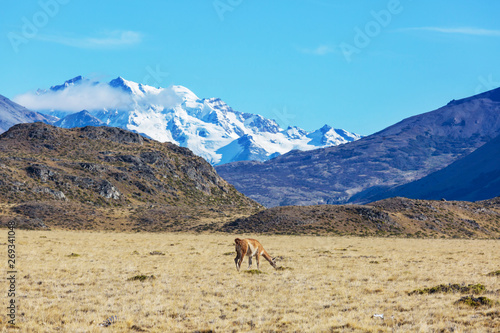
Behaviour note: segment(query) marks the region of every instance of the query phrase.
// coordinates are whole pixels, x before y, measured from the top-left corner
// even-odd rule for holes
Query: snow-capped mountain
[[[65,128],[83,127],[88,126],[101,126],[106,125],[101,121],[93,116],[86,110],[82,110],[82,111],[75,113],[69,115],[59,120],[53,124],[58,127]]]
[[[60,85],[53,86],[48,90],[38,90],[35,95],[29,96],[29,108],[61,118],[56,125],[63,127],[74,127],[103,125],[124,128],[144,135],[161,142],[171,142],[188,148],[214,165],[243,160],[254,160],[263,161],[293,150],[307,150],[350,142],[359,139],[360,135],[333,128],[327,125],[316,131],[308,132],[297,127],[280,128],[276,121],[254,114],[240,112],[234,110],[219,98],[199,98],[186,87],[174,85],[167,88],[158,88],[129,81],[119,77],[107,83],[95,82],[78,76]],[[18,98],[21,103],[24,98]]]

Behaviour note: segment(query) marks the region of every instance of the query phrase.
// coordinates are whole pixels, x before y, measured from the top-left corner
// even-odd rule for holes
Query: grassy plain
[[[2,304],[0,332],[316,332],[500,332],[500,308],[497,304],[477,307],[455,304],[465,293],[408,294],[414,290],[433,287],[442,284],[483,284],[487,290],[481,295],[495,302],[500,301],[500,276],[492,273],[500,270],[500,244],[498,240],[420,239],[290,236],[269,236],[214,234],[86,232],[82,231],[17,231],[17,328],[8,328],[6,313],[6,300]],[[235,256],[233,241],[236,236],[240,238],[250,236],[257,238],[271,255],[278,257],[281,270],[275,270],[263,260],[259,271],[246,271],[247,259],[241,272],[237,272],[233,261]],[[2,271],[6,272],[6,229],[1,229],[2,259]],[[117,320],[106,328],[98,325],[114,315]],[[0,293],[6,295],[7,283],[2,279]]]

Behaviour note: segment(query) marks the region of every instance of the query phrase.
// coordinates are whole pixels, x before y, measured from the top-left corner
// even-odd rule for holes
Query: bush
[[[486,297],[478,297],[476,298],[472,296],[466,296],[461,298],[453,304],[460,305],[466,305],[472,307],[478,307],[482,306],[491,307],[496,303],[498,303]]]
[[[482,294],[486,289],[484,285],[480,284],[470,284],[466,286],[457,284],[450,284],[446,285],[442,284],[434,287],[421,289],[417,289],[409,293],[408,295],[412,295],[416,294],[420,295],[424,294],[445,293],[463,293]]]
[[[246,270],[245,272],[249,274],[255,275],[255,274],[259,275],[257,274],[265,274],[265,273],[261,271],[256,269],[251,269],[253,270]]]
[[[153,280],[157,278],[153,275],[149,276],[143,275],[136,275],[136,276],[129,278],[128,281],[138,281],[136,280],[143,282],[148,279]]]

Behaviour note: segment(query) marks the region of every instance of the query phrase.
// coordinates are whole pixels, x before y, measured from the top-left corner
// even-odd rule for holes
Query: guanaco
[[[240,270],[241,264],[246,254],[249,258],[249,264],[248,268],[250,269],[252,262],[252,257],[255,256],[257,263],[257,269],[259,269],[261,255],[276,269],[276,265],[275,258],[272,258],[258,241],[254,239],[242,239],[236,238],[235,241],[236,258],[234,260],[238,271]]]

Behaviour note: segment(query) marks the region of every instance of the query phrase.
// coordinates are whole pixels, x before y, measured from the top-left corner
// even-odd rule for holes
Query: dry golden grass
[[[487,274],[500,269],[500,243],[494,240],[405,239],[330,237],[232,235],[225,234],[209,235],[149,233],[117,233],[62,231],[27,231],[17,230],[18,298],[17,330],[6,327],[5,309],[0,315],[2,332],[193,332],[198,331],[237,332],[500,332],[500,312],[498,306],[474,308],[454,305],[462,294],[407,295],[412,290],[449,283],[484,284],[487,290],[485,296],[495,301],[500,300],[500,276]],[[276,271],[265,261],[261,262],[261,274],[248,274],[245,269],[238,273],[233,260],[235,256],[233,241],[235,237],[255,236],[270,254],[282,258],[277,264],[284,269]],[[99,324],[115,314],[118,320],[109,327],[100,327]],[[3,278],[0,292],[5,295],[7,287]],[[132,279],[139,275],[147,277],[143,282]],[[6,254],[1,267],[6,272]],[[7,239],[5,228],[1,233]]]

